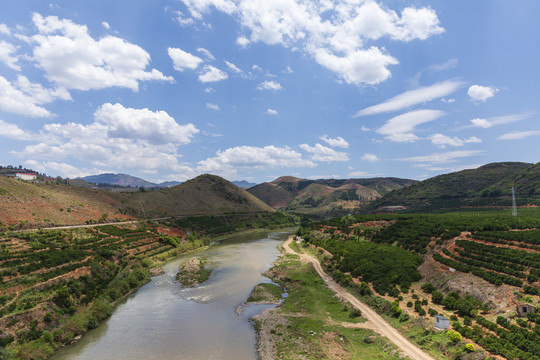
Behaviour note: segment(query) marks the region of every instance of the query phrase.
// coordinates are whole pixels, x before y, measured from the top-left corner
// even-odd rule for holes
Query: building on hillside
[[[449,326],[449,319],[443,316],[439,315],[435,315],[434,318],[434,327],[438,330],[444,330],[448,328]]]
[[[18,172],[17,174],[16,172],[16,177],[22,180],[29,181],[35,181],[37,177],[37,175],[33,173],[26,173]]]
[[[534,313],[536,310],[535,306],[528,304],[519,304],[518,306],[517,304],[516,312],[519,317],[526,317],[528,313]]]

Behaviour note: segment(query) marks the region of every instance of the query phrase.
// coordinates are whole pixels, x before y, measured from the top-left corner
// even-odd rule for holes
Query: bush
[[[409,320],[410,318],[409,314],[404,312],[403,311],[399,317],[399,321],[401,322],[405,322]]]
[[[458,342],[462,340],[462,335],[456,331],[450,330],[448,332],[447,330],[447,335],[450,341],[454,342],[454,343]]]
[[[475,350],[475,346],[471,343],[469,343],[465,345],[465,349],[469,352],[474,352]]]

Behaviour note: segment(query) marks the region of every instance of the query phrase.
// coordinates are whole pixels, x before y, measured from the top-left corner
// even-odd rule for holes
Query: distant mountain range
[[[79,180],[83,180],[88,183],[95,184],[106,184],[125,187],[161,188],[172,187],[182,184],[181,182],[175,181],[171,181],[159,183],[153,183],[137,177],[126,174],[104,173],[105,174],[94,175],[76,178]],[[248,188],[256,185],[255,183],[251,183],[244,180],[239,181],[232,181],[232,183],[241,188]],[[74,185],[82,186],[85,184],[79,183],[74,183]]]
[[[338,215],[356,211],[366,204],[379,198],[388,192],[415,184],[415,180],[395,178],[342,179],[326,179],[312,180],[302,179],[290,176],[284,176],[273,181],[260,184],[248,189],[248,191],[275,209],[280,209],[308,215],[327,216]]]

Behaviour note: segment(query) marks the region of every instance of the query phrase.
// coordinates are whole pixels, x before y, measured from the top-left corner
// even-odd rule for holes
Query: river
[[[277,247],[291,232],[249,232],[231,236],[206,251],[180,257],[164,265],[165,274],[155,277],[117,307],[112,316],[95,329],[90,331],[77,343],[63,348],[55,355],[54,360],[136,359],[229,360],[257,360],[255,331],[249,322],[251,316],[270,306],[268,305],[253,305],[246,308],[240,316],[236,312],[237,306],[244,303],[255,285],[269,280],[261,275],[276,259],[279,254]],[[213,270],[209,280],[197,288],[184,288],[174,279],[180,264],[192,256],[203,257],[210,261],[206,267]]]

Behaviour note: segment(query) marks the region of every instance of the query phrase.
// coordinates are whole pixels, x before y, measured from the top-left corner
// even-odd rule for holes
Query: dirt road
[[[339,297],[348,302],[361,311],[363,316],[373,324],[373,328],[391,341],[405,354],[413,360],[434,360],[434,358],[427,354],[409,341],[373,310],[365,304],[361,302],[347,290],[333,281],[331,277],[326,274],[322,268],[319,261],[314,257],[304,253],[298,253],[291,249],[290,244],[293,240],[292,236],[285,241],[283,247],[286,252],[300,256],[301,260],[312,263],[317,272],[325,282],[331,290],[335,292]]]

